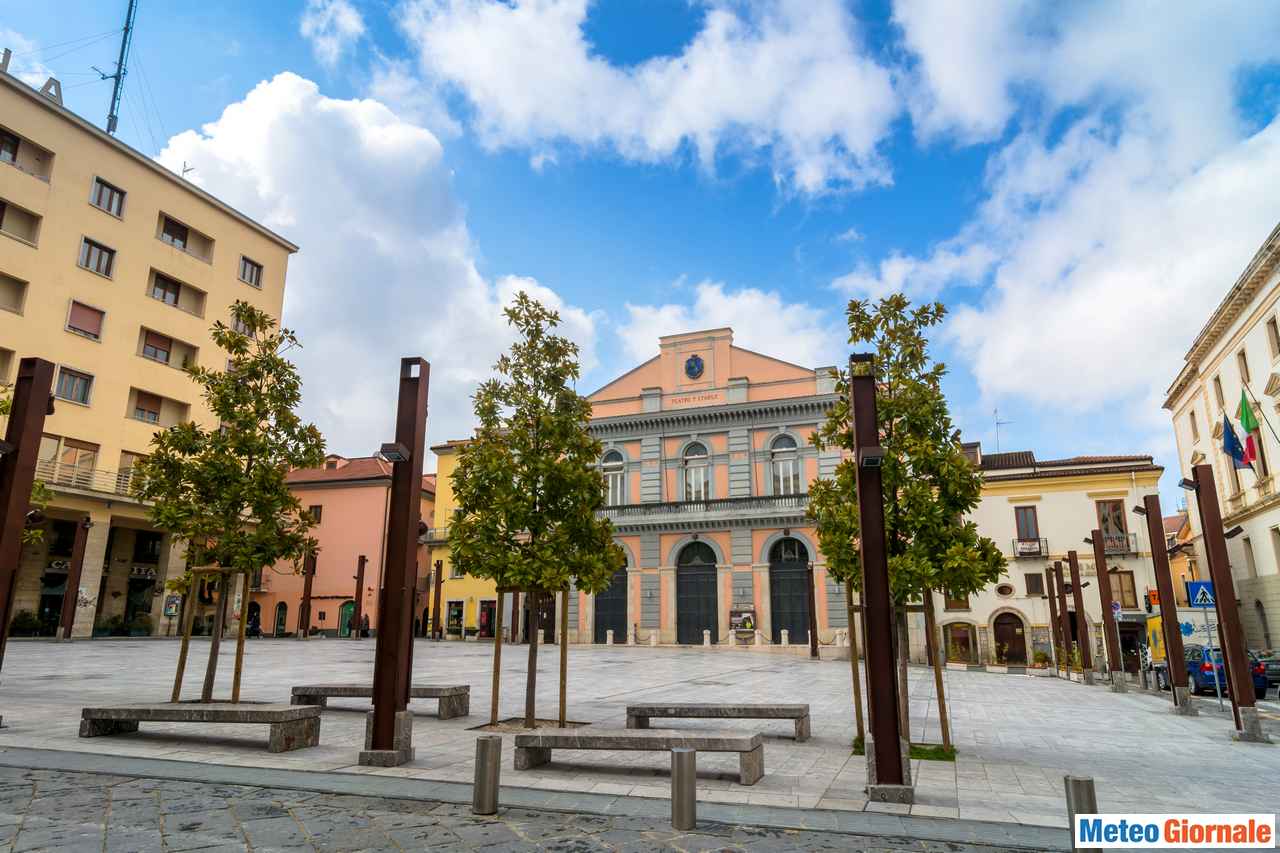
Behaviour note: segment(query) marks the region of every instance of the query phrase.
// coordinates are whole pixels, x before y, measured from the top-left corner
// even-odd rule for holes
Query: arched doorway
[[[341,606],[338,613],[338,636],[342,638],[350,637],[354,627],[351,623],[354,617],[355,606],[354,601],[346,601]]]
[[[287,612],[288,608],[285,602],[279,602],[276,607],[275,614],[275,620],[274,635],[278,637],[284,636],[286,629]]]
[[[806,547],[797,539],[788,537],[778,540],[769,551],[769,568],[772,641],[776,644],[781,642],[781,630],[787,629],[790,643],[801,645],[808,644],[810,618],[808,564],[809,556]]]
[[[718,638],[718,614],[716,588],[716,556],[712,548],[704,542],[691,542],[682,548],[677,558],[676,589],[677,643],[689,645],[700,645],[703,640],[703,630],[710,630],[713,644]]]
[[[248,635],[252,637],[260,637],[262,633],[261,628],[261,607],[259,602],[249,602],[246,629]]]
[[[996,656],[998,662],[1006,664],[1025,665],[1027,660],[1025,629],[1023,621],[1014,613],[1005,612],[996,616],[993,625],[993,634],[996,645]]]
[[[944,637],[946,644],[946,662],[967,663],[976,662],[976,632],[971,624],[960,622],[944,625]]]
[[[623,568],[614,574],[609,587],[603,592],[596,595],[595,600],[594,629],[594,642],[598,644],[606,643],[608,630],[613,630],[614,643],[625,643],[627,636],[627,570]]]

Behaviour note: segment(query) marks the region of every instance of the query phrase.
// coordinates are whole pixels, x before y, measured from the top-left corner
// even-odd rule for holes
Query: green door
[[[344,638],[351,636],[351,621],[354,616],[355,605],[353,601],[346,601],[340,608],[339,613],[338,636]]]

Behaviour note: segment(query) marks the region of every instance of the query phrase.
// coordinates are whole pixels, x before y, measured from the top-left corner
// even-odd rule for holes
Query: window
[[[176,248],[186,251],[189,241],[189,229],[184,225],[167,217],[163,217],[160,239]]]
[[[706,446],[698,442],[694,442],[686,448],[683,455],[685,488],[684,500],[705,500],[709,498],[710,488],[709,477],[708,454]]]
[[[1128,540],[1128,533],[1126,524],[1124,500],[1104,500],[1096,502],[1096,509],[1100,529],[1103,535],[1105,549],[1109,552],[1123,552],[1127,550]]]
[[[70,558],[73,554],[77,528],[77,522],[57,519],[51,521],[50,528],[51,536],[47,552],[50,557]]]
[[[165,364],[169,363],[173,345],[172,339],[160,334],[148,330],[144,333],[142,356]]]
[[[1035,541],[1038,545],[1039,536],[1037,511],[1035,506],[1015,507],[1015,518],[1018,539],[1022,541]]]
[[[1237,365],[1242,383],[1247,384],[1251,381],[1247,356],[1245,350],[1241,349],[1236,355]]]
[[[1200,438],[1199,430],[1194,408],[1189,413],[1188,417],[1191,436],[1193,442],[1198,442]]]
[[[117,491],[124,494],[129,493],[133,474],[133,468],[141,461],[145,459],[145,455],[122,450],[117,475]]]
[[[113,268],[115,251],[101,244],[84,237],[80,253],[79,266],[110,278]]]
[[[1258,575],[1251,538],[1246,536],[1242,538],[1242,543],[1244,552],[1246,573],[1248,578],[1256,578]]]
[[[1033,573],[1027,573],[1024,575],[1026,592],[1027,596],[1040,596],[1044,595],[1044,576],[1038,572]]]
[[[1212,381],[1214,396],[1217,406],[1220,411],[1225,407],[1225,400],[1220,377],[1215,376]]]
[[[1259,430],[1255,440],[1255,445],[1257,453],[1257,467],[1256,469],[1259,479],[1264,479],[1270,476],[1269,471],[1269,467],[1265,452],[1265,442],[1263,437],[1263,433]]]
[[[968,596],[954,597],[948,592],[945,597],[945,610],[968,610],[970,607]]]
[[[260,288],[261,285],[263,266],[243,256],[242,255],[240,262],[239,276],[240,280],[252,286]]]
[[[122,217],[123,204],[125,196],[125,192],[99,178],[95,178],[90,200],[93,205],[117,217]]]
[[[248,336],[250,333],[250,327],[237,316],[233,314],[231,317],[231,328],[237,333]]]
[[[162,533],[153,531],[135,531],[133,555],[133,562],[140,563],[157,564],[160,558],[162,539]]]
[[[43,434],[38,454],[37,471],[42,478],[60,483],[86,485],[92,482],[92,476],[97,463],[98,446],[49,434]]]
[[[1280,325],[1274,316],[1267,321],[1266,326],[1267,334],[1271,355],[1273,359],[1280,358]]]
[[[789,435],[780,435],[771,442],[771,458],[773,493],[777,495],[790,495],[800,493],[801,489],[798,452],[795,440]]]
[[[0,273],[0,309],[7,310],[21,315],[24,310],[27,287],[27,282]]]
[[[90,375],[63,367],[59,373],[55,394],[58,398],[87,405],[89,402],[93,379]]]
[[[313,505],[308,507],[307,513],[313,524],[320,524],[322,517],[322,505]]]
[[[78,302],[72,301],[66,327],[70,331],[96,341],[101,339],[104,312]]]
[[[625,486],[626,482],[625,469],[625,464],[622,454],[614,450],[605,454],[602,460],[602,466],[605,482],[605,493],[606,505],[615,506],[627,503]]]
[[[158,423],[160,418],[162,403],[162,399],[157,395],[137,390],[135,399],[133,415],[135,419],[150,423]]]
[[[4,162],[12,164],[16,164],[18,149],[20,145],[20,138],[8,131],[0,130],[0,162]]]
[[[174,306],[178,305],[181,292],[181,284],[157,273],[154,277],[151,293],[152,297],[165,303]]]
[[[449,577],[452,579],[460,579],[464,577],[464,573],[461,568],[461,567],[455,564],[451,564]]]
[[[1123,609],[1137,609],[1137,601],[1134,580],[1134,575],[1132,571],[1114,571],[1109,574],[1113,600],[1119,601]]]

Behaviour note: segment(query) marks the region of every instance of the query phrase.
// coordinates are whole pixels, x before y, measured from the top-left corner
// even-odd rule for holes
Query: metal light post
[[[407,709],[412,673],[412,613],[416,583],[416,559],[421,511],[421,484],[424,461],[429,377],[429,364],[422,358],[401,359],[395,442],[383,445],[381,455],[393,464],[382,601],[378,614],[373,690],[374,709],[367,718],[365,748],[359,755],[359,764],[373,766],[395,766],[413,759],[412,735],[413,719]]]
[[[879,445],[879,437],[873,355],[857,354],[850,357],[850,410],[853,420],[860,532],[859,541],[863,574],[864,608],[863,612],[864,638],[868,678],[869,736],[865,744],[869,798],[874,801],[912,803],[914,798],[907,755],[906,733],[900,728],[900,708],[893,647],[894,613],[889,584],[881,466],[885,451]]]
[[[1113,599],[1110,580],[1110,573],[1106,561],[1105,544],[1101,531],[1095,528],[1084,541],[1092,546],[1103,616],[1105,641],[1112,692],[1127,692],[1126,675],[1124,670],[1122,650],[1119,638],[1119,627],[1113,607]]]
[[[1171,689],[1174,713],[1190,716],[1198,716],[1198,711],[1190,702],[1185,658],[1163,526],[1163,518],[1158,495],[1151,494],[1144,496],[1142,506],[1133,508],[1134,513],[1145,517],[1159,599],[1162,633],[1165,644],[1166,669]]]
[[[1075,607],[1075,616],[1081,652],[1082,670],[1082,679],[1085,684],[1090,685],[1094,684],[1092,652],[1090,640],[1085,629],[1086,623],[1086,612],[1084,606],[1077,551],[1071,549],[1067,554],[1071,578],[1073,600]]]
[[[22,537],[30,508],[30,499],[45,417],[52,412],[53,404],[51,393],[55,366],[49,361],[36,358],[22,358],[14,388],[3,451],[0,455],[0,668],[8,638],[14,594],[22,548]]]
[[[1048,601],[1050,618],[1050,632],[1051,648],[1055,678],[1063,664],[1060,658],[1063,651],[1063,641],[1061,635],[1061,624],[1059,620],[1057,605],[1058,598],[1056,581],[1051,567],[1046,567],[1045,571],[1046,587],[1046,597]]]
[[[1063,567],[1061,561],[1054,561],[1053,570],[1058,600],[1058,607],[1059,629],[1063,646],[1063,653],[1066,657],[1065,666],[1070,677],[1073,641],[1070,623],[1070,616],[1067,604]]]
[[[366,555],[360,555],[358,558],[354,604],[350,637],[362,640],[363,601],[364,595],[364,582],[367,559]]]
[[[1193,481],[1206,549],[1206,556],[1213,584],[1225,667],[1233,705],[1237,707],[1237,729],[1233,736],[1236,740],[1269,743],[1270,739],[1262,730],[1255,703],[1255,695],[1241,627],[1212,466],[1202,463],[1193,467]]]

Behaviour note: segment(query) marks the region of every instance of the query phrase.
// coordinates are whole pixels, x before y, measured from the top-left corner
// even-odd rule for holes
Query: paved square
[[[1280,747],[1231,742],[1229,717],[1217,711],[1215,700],[1197,700],[1202,716],[1190,720],[1169,714],[1166,696],[1123,694],[1048,678],[947,671],[949,702],[960,758],[954,763],[915,761],[917,799],[911,814],[1065,827],[1062,775],[1093,775],[1104,811],[1227,812],[1273,810],[1280,797]],[[0,744],[250,766],[327,770],[461,782],[472,781],[475,728],[489,718],[491,645],[418,641],[414,657],[415,683],[471,684],[471,717],[439,721],[433,700],[414,703],[416,762],[383,770],[355,765],[364,730],[364,700],[333,700],[324,715],[319,747],[277,755],[266,752],[266,727],[145,724],[137,734],[89,739],[76,737],[81,706],[167,699],[178,647],[174,641],[124,640],[70,643],[14,642],[9,645],[0,695]],[[750,650],[574,646],[570,648],[569,718],[614,728],[624,725],[627,702],[810,702],[813,738],[796,744],[788,721],[728,720],[674,721],[675,727],[756,730],[765,734],[765,777],[751,788],[738,785],[736,755],[699,754],[699,797],[702,802],[891,812],[905,807],[865,803],[865,759],[849,754],[854,731],[847,663]],[[371,680],[373,640],[254,640],[248,645],[243,697],[255,701],[287,701],[292,684]],[[512,736],[504,736],[503,785],[552,790],[669,798],[669,758],[666,754],[556,751],[553,764],[525,772],[512,769]],[[938,741],[931,671],[914,667],[911,674],[912,739]],[[502,717],[522,713],[526,647],[504,647]],[[557,712],[557,648],[539,651],[539,715]],[[197,695],[209,645],[193,644],[185,697]],[[234,644],[227,644],[220,667],[218,696],[228,695]],[[1280,741],[1280,707],[1264,702],[1264,726]]]

